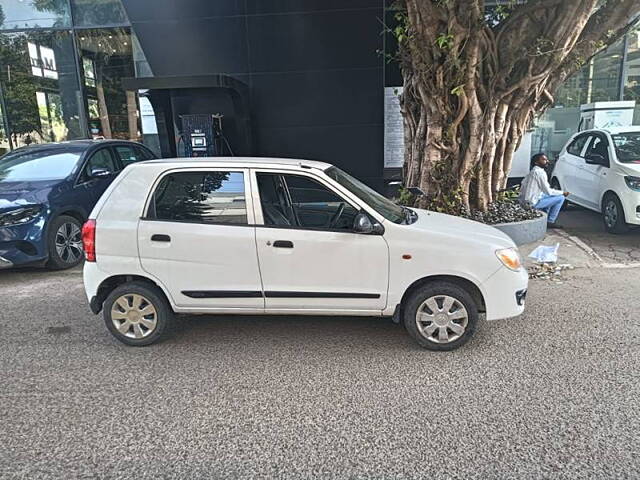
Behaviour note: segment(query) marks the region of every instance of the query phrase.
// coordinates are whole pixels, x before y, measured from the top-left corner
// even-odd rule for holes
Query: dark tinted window
[[[581,135],[574,140],[567,148],[567,152],[573,155],[581,156],[582,150],[586,142],[589,137],[588,135]]]
[[[212,224],[247,224],[247,217],[244,184],[244,175],[240,172],[177,172],[164,177],[155,191],[149,217],[162,220]]]
[[[134,147],[137,156],[142,160],[150,160],[155,158],[155,155],[145,148],[137,146],[135,147]]]
[[[131,146],[116,146],[115,150],[124,168],[128,165],[139,161],[144,160],[137,148],[135,149]]]
[[[0,158],[0,181],[29,181],[63,179],[71,174],[79,160],[81,152],[53,152],[49,153],[43,152],[16,151]]]
[[[108,148],[103,148],[93,153],[86,165],[83,172],[83,181],[88,181],[91,177],[92,171],[97,170],[105,170],[113,174],[117,169],[113,158]]]
[[[599,136],[593,136],[588,148],[587,147],[586,155],[593,154],[599,155],[603,157],[608,163],[609,159],[608,148],[608,143],[604,137],[597,135]]]

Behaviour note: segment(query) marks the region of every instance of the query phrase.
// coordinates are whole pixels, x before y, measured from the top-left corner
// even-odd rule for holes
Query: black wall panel
[[[250,87],[254,148],[255,155],[307,158],[331,162],[354,174],[376,188],[382,188],[383,154],[383,110],[384,62],[378,51],[383,49],[382,21],[384,17],[383,0],[156,0],[152,1],[122,0],[155,76],[225,74],[243,79]]]

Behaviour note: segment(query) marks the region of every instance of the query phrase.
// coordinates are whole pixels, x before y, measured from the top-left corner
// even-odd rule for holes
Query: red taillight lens
[[[86,221],[82,228],[82,237],[83,247],[85,254],[86,261],[91,262],[96,262],[95,244],[96,220],[91,219]]]

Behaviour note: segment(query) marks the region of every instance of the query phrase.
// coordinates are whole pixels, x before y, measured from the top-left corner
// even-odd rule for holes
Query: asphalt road
[[[640,227],[634,226],[628,233],[617,235],[607,233],[604,228],[601,214],[583,208],[576,205],[569,205],[559,216],[558,222],[563,225],[566,232],[581,239],[599,255],[603,262],[628,264],[640,262]]]
[[[572,271],[562,284],[532,280],[527,313],[520,319],[481,323],[477,336],[461,350],[445,354],[420,350],[401,328],[386,320],[365,318],[189,317],[181,320],[165,343],[145,348],[124,347],[109,336],[101,320],[88,312],[79,271],[54,274],[43,272],[0,272],[0,478],[467,478],[638,478],[640,474],[640,381],[640,270],[581,270]]]

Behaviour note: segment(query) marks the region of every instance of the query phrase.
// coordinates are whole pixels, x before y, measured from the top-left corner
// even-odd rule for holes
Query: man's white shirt
[[[520,197],[519,195],[520,202],[529,204],[534,207],[544,195],[563,195],[563,191],[551,188],[545,170],[538,166],[535,166],[527,175],[522,182],[521,186]]]

